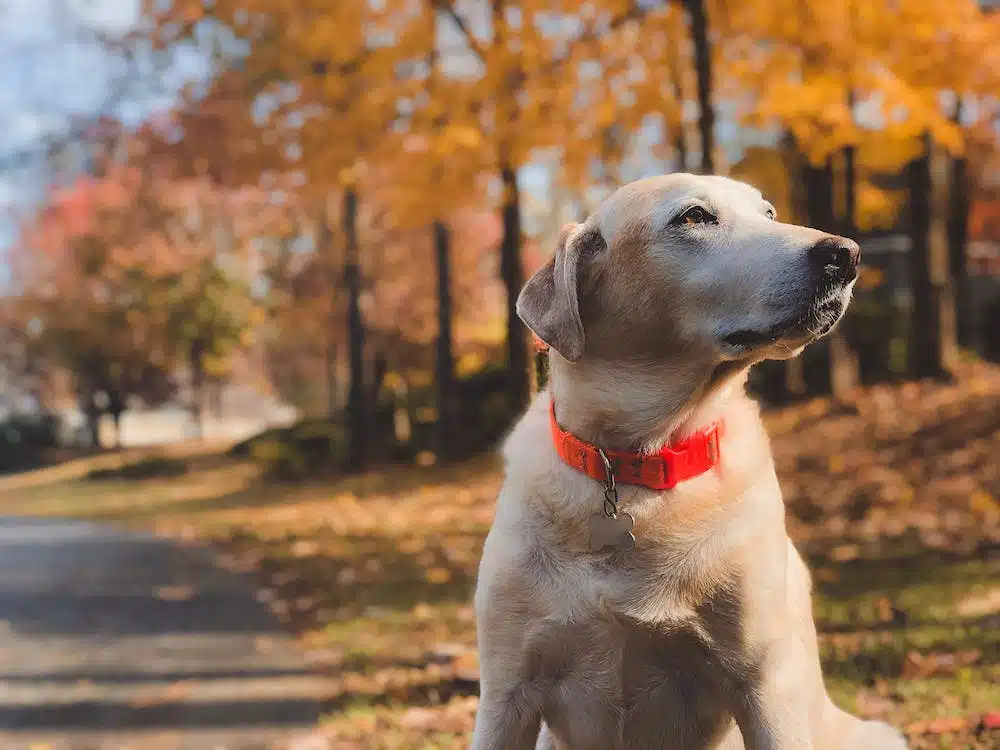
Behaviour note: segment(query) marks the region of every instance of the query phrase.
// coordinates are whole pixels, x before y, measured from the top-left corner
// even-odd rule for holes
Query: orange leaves
[[[962,131],[949,121],[950,112],[943,112],[939,96],[944,90],[976,91],[994,76],[987,52],[996,46],[997,33],[984,19],[975,1],[963,0],[950,5],[931,2],[892,3],[887,0],[844,3],[797,3],[769,0],[745,5],[731,12],[727,26],[732,32],[734,52],[727,69],[734,80],[734,91],[753,89],[757,95],[749,114],[754,124],[775,123],[791,131],[811,161],[817,162],[846,145],[863,145],[866,140],[887,134],[900,145],[929,131],[935,140],[954,154],[962,150]],[[867,105],[864,119],[847,108],[848,93]]]

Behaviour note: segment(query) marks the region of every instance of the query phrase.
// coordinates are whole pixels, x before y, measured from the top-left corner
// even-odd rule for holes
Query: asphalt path
[[[160,539],[83,522],[0,517],[0,749],[5,750],[125,750],[264,750],[295,745],[317,720],[328,682],[309,670],[305,656],[256,597],[252,582],[217,565],[208,549],[179,545]]]

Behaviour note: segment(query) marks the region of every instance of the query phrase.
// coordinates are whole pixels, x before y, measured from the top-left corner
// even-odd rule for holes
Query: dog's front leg
[[[743,737],[746,750],[813,750],[810,719],[810,691],[802,680],[802,661],[796,657],[787,643],[771,653],[761,662],[754,665],[739,683],[736,691],[733,713]]]
[[[524,635],[524,626],[516,619],[502,613],[498,614],[493,606],[487,606],[480,612],[479,625],[480,667],[480,695],[471,750],[533,750],[540,731],[542,712],[542,699],[539,691],[525,673],[520,645]]]
[[[471,750],[534,750],[540,729],[541,721],[540,707],[530,699],[528,691],[518,687],[502,691],[498,696],[488,685],[483,685],[477,713]]]

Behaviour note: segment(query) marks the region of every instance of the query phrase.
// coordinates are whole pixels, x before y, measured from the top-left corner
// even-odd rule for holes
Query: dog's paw
[[[862,721],[857,724],[854,731],[851,735],[850,740],[845,745],[843,750],[908,750],[908,744],[903,734],[893,727],[885,723],[877,721]]]

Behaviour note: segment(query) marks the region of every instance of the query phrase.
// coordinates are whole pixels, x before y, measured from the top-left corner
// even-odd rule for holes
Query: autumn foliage
[[[529,346],[514,308],[515,297],[535,262],[526,252],[529,242],[544,248],[561,223],[584,215],[610,188],[631,177],[674,169],[713,168],[759,184],[786,218],[846,232],[893,229],[906,232],[908,217],[944,212],[937,193],[955,196],[947,208],[950,251],[933,219],[915,244],[920,258],[963,254],[969,186],[984,177],[979,157],[993,152],[1000,24],[974,2],[847,2],[564,0],[401,0],[286,3],[282,0],[178,0],[147,4],[147,41],[160,50],[213,39],[213,75],[138,129],[103,132],[87,175],[53,190],[35,216],[26,217],[14,257],[18,299],[11,313],[25,331],[34,357],[70,373],[79,401],[90,404],[96,392],[158,400],[179,383],[225,382],[239,362],[253,361],[260,379],[311,413],[348,414],[349,430],[362,430],[388,386],[439,387],[425,404],[445,422],[458,379],[493,360],[506,369],[499,393],[508,416],[525,403],[530,387]],[[914,188],[912,165],[937,154],[951,161],[948,174],[932,173],[932,190]],[[946,362],[947,329],[922,345],[930,366]],[[926,282],[935,294],[949,286],[935,276]],[[833,377],[817,381],[822,390],[842,382]],[[733,149],[734,133],[750,142]]]

